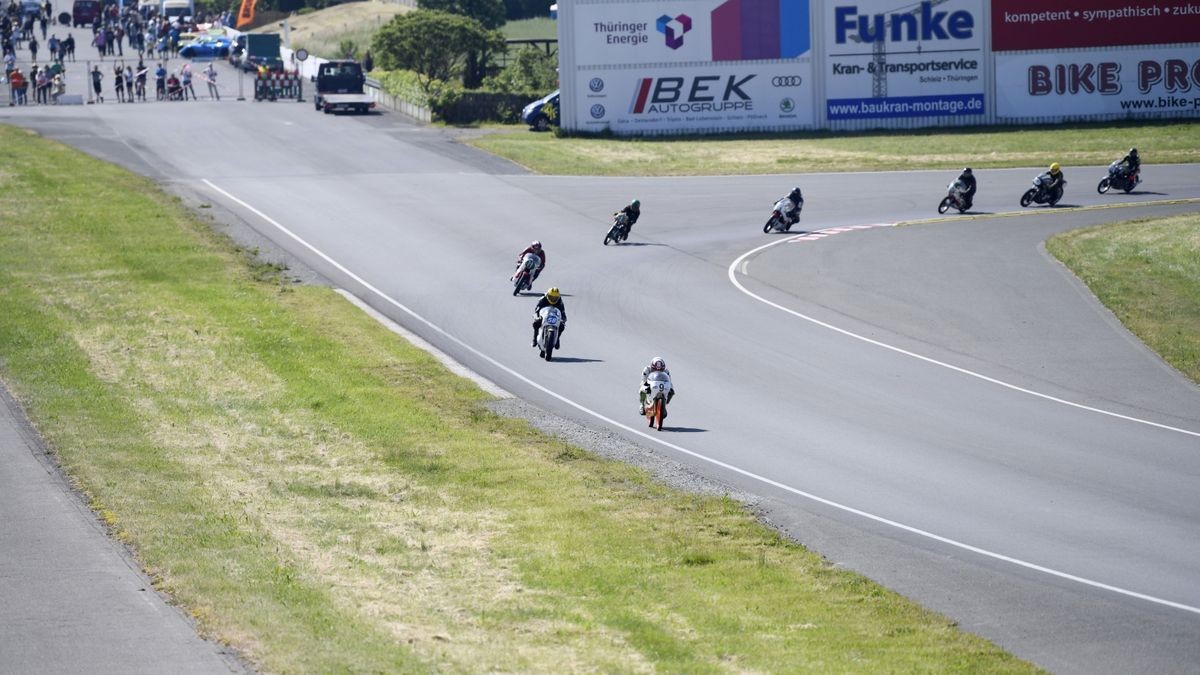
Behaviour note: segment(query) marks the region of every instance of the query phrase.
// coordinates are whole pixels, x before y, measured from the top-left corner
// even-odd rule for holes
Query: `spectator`
[[[12,101],[9,105],[26,105],[26,100],[25,95],[27,87],[27,83],[24,76],[19,68],[15,68],[12,72],[9,80],[12,93]]]
[[[46,69],[42,69],[37,73],[35,81],[35,99],[38,104],[48,104],[49,100],[49,90],[51,81],[49,80]]]
[[[102,60],[105,55],[105,34],[102,30],[95,33],[91,44],[97,48],[100,60]]]
[[[362,65],[364,72],[372,72],[374,63],[370,51],[370,50],[366,50],[364,54]]]
[[[70,59],[71,62],[75,62],[75,57],[76,43],[73,34],[69,34],[63,41],[63,45],[65,49],[66,56]]]
[[[168,100],[182,100],[182,87],[176,72],[172,71],[166,82]]]
[[[103,103],[102,88],[102,81],[103,75],[98,66],[93,66],[93,70],[91,76],[94,91],[97,103]]]
[[[103,31],[105,51],[107,55],[114,55],[114,49],[115,35],[113,31],[110,27],[105,27]]]
[[[217,84],[217,72],[212,63],[210,62],[202,73],[208,85],[209,96],[215,100],[220,100],[219,91]]]
[[[165,100],[166,96],[166,78],[167,72],[160,62],[155,72],[156,80],[156,96],[157,100]]]
[[[29,41],[29,48],[31,55],[31,62],[37,62],[37,55],[39,47],[39,43],[35,37],[31,37]]]
[[[182,72],[181,76],[182,80],[182,87],[181,92],[185,101],[189,93],[190,93],[192,101],[197,99],[192,83],[192,74],[190,66],[190,63],[185,63],[182,68]]]
[[[54,104],[57,104],[60,96],[65,93],[65,82],[63,77],[60,73],[53,76],[51,87],[51,94]]]
[[[118,103],[119,102],[124,102],[124,70],[120,64],[114,63],[114,87]]]
[[[123,56],[122,42],[125,36],[125,32],[122,26],[118,24],[114,33],[114,39],[118,53],[118,55]]]
[[[148,69],[143,62],[139,61],[136,74],[136,84],[135,91],[139,100],[146,101],[146,96],[145,89]]]
[[[5,81],[10,81],[12,72],[15,70],[15,53],[11,50],[4,51],[5,77]]]
[[[42,35],[42,39],[45,40],[47,39],[48,20],[48,14],[43,14],[40,18],[40,27]]]
[[[51,60],[57,60],[59,56],[60,43],[56,36],[57,35],[51,35],[47,42],[47,47],[50,53]]]
[[[126,93],[126,100],[129,102],[134,102],[134,73],[132,67],[126,66],[124,74],[124,78]]]

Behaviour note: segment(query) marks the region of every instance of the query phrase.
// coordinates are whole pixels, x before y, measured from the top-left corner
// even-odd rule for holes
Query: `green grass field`
[[[18,129],[0,129],[0,372],[70,477],[120,540],[130,545],[158,588],[194,617],[203,633],[231,645],[266,672],[599,671],[1029,672],[1032,668],[946,620],[779,537],[732,500],[675,493],[627,465],[603,460],[487,411],[485,395],[376,323],[329,289],[291,284],[279,270],[236,248],[144,179]]]
[[[557,39],[557,28],[555,20],[545,17],[540,17],[507,22],[501,29],[507,39]]]
[[[698,138],[635,138],[558,137],[549,133],[535,133],[520,125],[507,132],[487,134],[469,141],[473,145],[509,159],[538,173],[562,175],[631,175],[635,176],[793,173],[847,171],[1020,167],[1046,165],[1054,161],[1070,166],[1106,164],[1121,157],[1131,146],[1137,146],[1146,164],[1200,162],[1200,122],[1055,126],[1019,129],[979,129],[849,133],[810,132],[779,136],[733,136]]]
[[[1200,213],[1170,218],[1138,220],[1077,230],[1055,236],[1047,242],[1047,249],[1066,264],[1128,328],[1175,368],[1200,384]]]

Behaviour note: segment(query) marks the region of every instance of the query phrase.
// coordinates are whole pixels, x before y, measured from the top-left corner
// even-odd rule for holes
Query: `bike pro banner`
[[[822,64],[826,96],[827,120],[886,119],[921,117],[964,117],[985,115],[984,42],[986,16],[982,0],[861,0],[857,2],[836,0],[820,5],[824,58]]]
[[[711,132],[810,128],[814,123],[811,15],[809,0],[585,0],[567,1],[559,8],[560,72],[564,93],[575,107],[564,106],[564,125],[574,129],[597,131],[607,128],[617,133]]]
[[[1142,47],[1095,50],[1080,50],[996,55],[996,118],[1078,117],[1099,116],[1200,115],[1200,50],[1194,45],[1178,47]]]
[[[992,0],[992,49],[996,51],[1061,50],[1084,48],[1191,43],[1200,42],[1200,3],[1196,0],[1057,0],[1048,3],[1044,0]]]

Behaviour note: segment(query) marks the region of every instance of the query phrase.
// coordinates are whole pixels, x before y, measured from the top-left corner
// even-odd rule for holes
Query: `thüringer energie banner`
[[[574,99],[578,129],[611,129],[615,132],[777,130],[810,127],[813,123],[810,11],[808,0],[681,0],[662,2],[575,2],[571,32],[574,54]]]

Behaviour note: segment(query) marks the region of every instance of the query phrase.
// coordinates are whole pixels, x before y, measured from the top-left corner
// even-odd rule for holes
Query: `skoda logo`
[[[604,80],[598,77],[594,77],[589,82],[589,89],[593,92],[599,92],[603,90],[604,86]]]
[[[781,112],[785,113],[790,113],[794,111],[795,107],[795,103],[793,99],[789,97],[784,97],[780,102],[780,108]]]
[[[801,86],[802,82],[801,76],[774,76],[771,81],[772,86],[777,87],[796,87]]]
[[[606,110],[604,106],[600,104],[594,104],[590,109],[591,116],[595,119],[599,119],[605,116]]]

